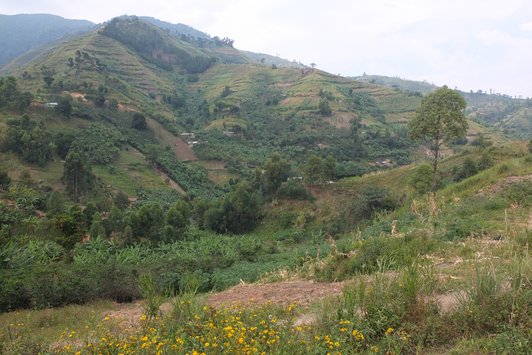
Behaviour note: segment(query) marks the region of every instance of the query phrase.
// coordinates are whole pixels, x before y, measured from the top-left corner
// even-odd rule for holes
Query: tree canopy
[[[442,144],[450,142],[454,139],[464,137],[467,131],[468,125],[464,113],[466,105],[465,99],[456,91],[444,86],[424,97],[414,119],[409,122],[409,135],[412,140],[417,141],[422,141],[427,144],[433,155],[433,175],[432,192],[436,191],[436,183],[437,165]]]

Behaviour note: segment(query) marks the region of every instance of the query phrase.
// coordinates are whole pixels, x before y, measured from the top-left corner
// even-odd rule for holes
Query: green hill
[[[231,40],[177,35],[136,17],[119,17],[93,31],[56,44],[28,63],[15,62],[8,67],[11,77],[0,77],[0,313],[0,353],[95,352],[208,352],[216,346],[229,352],[324,353],[332,350],[380,353],[420,352],[425,353],[526,352],[529,335],[530,265],[530,144],[514,142],[470,116],[467,139],[454,142],[442,150],[436,195],[427,194],[433,180],[425,149],[407,140],[407,124],[423,100],[420,93],[345,78],[310,68],[276,66],[251,59],[233,47]],[[281,295],[287,304],[225,310],[204,302],[196,293],[217,292],[242,283],[284,281],[271,287],[271,295],[293,287],[293,279],[317,280],[322,289],[332,288],[331,297],[320,301],[318,293],[309,292],[305,304]],[[127,331],[115,309],[128,308]],[[132,304],[119,306],[95,300],[103,299]],[[171,294],[171,303],[160,307]],[[51,307],[57,310],[32,310]]]
[[[311,152],[325,158],[330,155],[338,162],[338,177],[353,175],[374,170],[376,161],[390,161],[392,165],[409,163],[414,158],[416,150],[406,138],[406,125],[422,98],[417,94],[341,77],[310,68],[277,67],[254,61],[240,51],[233,48],[231,40],[188,35],[165,30],[139,18],[123,16],[112,20],[99,29],[58,44],[27,64],[10,66],[8,74],[16,76],[21,91],[31,91],[35,100],[30,116],[56,132],[56,127],[68,126],[73,134],[92,125],[91,121],[112,127],[125,135],[127,144],[120,148],[132,146],[145,156],[150,156],[150,147],[171,148],[175,162],[166,161],[158,155],[157,167],[185,191],[200,193],[201,188],[193,186],[191,179],[175,171],[174,164],[205,174],[218,183],[225,181],[230,177],[247,176],[254,167],[261,165],[276,151],[294,163],[294,174],[301,174],[302,166]],[[65,120],[40,107],[46,103],[58,101],[62,97],[72,97],[74,120]],[[136,132],[130,132],[129,125],[134,111],[146,115],[149,130],[144,141],[139,142]],[[482,133],[496,142],[502,138],[483,127],[472,123],[471,137]],[[98,168],[96,172],[110,185],[128,186],[128,193],[134,190],[129,183],[121,183]],[[219,167],[205,171],[205,166]],[[57,175],[51,184],[59,183]],[[184,164],[181,159],[192,160]]]
[[[530,108],[532,104],[530,99],[518,99],[505,95],[484,93],[481,91],[475,92],[471,91],[469,92],[461,92],[468,104],[467,113],[471,118],[479,123],[492,126],[501,131],[505,134],[518,139],[530,139],[532,136],[532,119]],[[391,77],[375,75],[364,75],[354,79],[361,81],[391,87],[398,90],[402,90],[411,93],[418,93],[425,94],[436,89],[437,86],[424,82],[408,80],[395,77]]]

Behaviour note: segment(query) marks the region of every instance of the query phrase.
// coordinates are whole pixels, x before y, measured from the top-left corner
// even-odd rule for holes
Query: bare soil
[[[179,160],[186,161],[193,161],[197,160],[197,158],[192,148],[187,143],[182,140],[178,138],[176,138],[173,149],[176,156]]]
[[[344,283],[323,283],[308,281],[291,281],[266,284],[243,284],[235,286],[225,291],[209,296],[207,300],[208,304],[214,307],[230,307],[236,305],[248,306],[255,305],[262,305],[270,303],[282,305],[295,304],[306,306],[315,301],[324,298],[328,296],[341,294]]]

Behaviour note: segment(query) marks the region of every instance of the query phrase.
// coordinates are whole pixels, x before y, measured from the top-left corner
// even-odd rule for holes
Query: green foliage
[[[303,168],[305,181],[309,184],[320,184],[331,180],[335,178],[336,174],[336,163],[334,159],[330,154],[326,160],[314,154],[311,154],[307,160]]]
[[[15,119],[8,121],[8,127],[5,138],[5,148],[18,154],[25,161],[31,163],[36,163],[42,167],[51,159],[54,148],[51,133],[41,124],[36,124],[36,122],[30,119],[28,115],[24,115],[21,119]]]
[[[311,200],[312,196],[306,189],[304,185],[299,181],[293,180],[289,180],[291,181],[283,182],[277,191],[277,196],[280,198],[296,200]]]
[[[215,59],[204,55],[200,51],[191,53],[168,38],[162,30],[136,17],[120,17],[112,20],[101,30],[103,34],[122,42],[136,51],[146,59],[151,62],[166,70],[172,70],[172,65],[176,64],[182,66],[187,72],[192,74],[204,72],[214,63]]]
[[[203,223],[207,228],[220,233],[243,233],[251,230],[258,224],[260,217],[260,210],[259,199],[257,193],[253,192],[247,183],[243,181],[238,184],[225,198],[215,201],[204,211],[203,218]]]
[[[162,233],[162,229],[164,226],[165,215],[160,205],[155,203],[149,203],[144,205],[143,205],[136,211],[131,211],[128,215],[128,223],[132,228],[134,237],[141,239],[146,239],[155,242],[159,241],[163,237]]]
[[[197,165],[187,164],[178,160],[172,151],[164,150],[156,146],[152,146],[151,159],[156,162],[163,171],[171,177],[174,181],[178,181],[180,186],[190,195],[193,196],[208,198],[216,197],[220,195],[220,191],[212,182],[208,177],[206,171]]]
[[[481,157],[477,164],[477,167],[479,171],[482,171],[487,169],[493,166],[494,165],[494,161],[493,160],[488,152],[484,152]]]
[[[411,175],[408,181],[409,185],[418,193],[422,194],[430,192],[432,183],[432,169],[430,165],[426,164],[422,164],[417,167]]]
[[[100,123],[96,123],[91,125],[88,129],[83,130],[80,134],[76,136],[71,148],[79,152],[88,163],[93,164],[109,164],[116,158],[125,140],[124,136],[115,128],[104,125]]]
[[[88,191],[94,185],[94,177],[88,164],[83,158],[82,156],[75,151],[70,151],[66,158],[63,171],[62,180],[65,185],[66,192],[77,201],[82,194]]]
[[[264,184],[263,190],[266,195],[275,195],[281,184],[287,180],[290,174],[291,169],[290,164],[286,160],[281,158],[280,154],[276,153],[271,156],[264,166],[263,180]]]
[[[72,98],[69,96],[62,96],[58,101],[57,105],[55,108],[56,112],[62,116],[66,119],[70,118],[72,114]]]
[[[5,191],[8,189],[11,182],[11,178],[8,175],[6,171],[2,170],[0,170],[0,192]]]
[[[53,139],[56,150],[57,155],[63,159],[65,159],[70,149],[75,138],[74,134],[68,133],[59,132],[59,133],[55,135]]]
[[[43,207],[44,201],[43,196],[41,192],[32,187],[19,182],[20,183],[15,184],[11,184],[7,192],[6,196],[11,199],[15,201],[15,208],[28,212],[32,212]]]
[[[466,158],[463,163],[464,164],[460,167],[456,167],[456,169],[454,169],[453,180],[456,181],[460,181],[464,179],[474,175],[478,172],[476,163],[470,158]]]
[[[463,112],[466,106],[466,102],[460,94],[444,85],[443,87],[429,94],[423,98],[420,108],[417,110],[415,118],[409,122],[409,135],[412,140],[425,142],[432,151],[434,159],[432,192],[436,191],[436,182],[437,166],[441,145],[445,142],[450,142],[454,139],[465,136],[468,125]]]
[[[320,99],[318,109],[319,113],[323,116],[330,116],[332,113],[332,111],[330,107],[327,99],[322,99],[324,98]]]
[[[157,286],[155,280],[152,275],[148,273],[144,273],[139,276],[138,281],[138,285],[140,292],[142,296],[146,301],[145,308],[146,314],[150,319],[159,316],[159,308],[164,301],[164,297],[162,297],[160,292],[157,290]]]
[[[0,108],[5,107],[18,110],[18,111],[23,112],[26,108],[30,106],[33,96],[28,92],[20,92],[17,88],[17,80],[13,77],[0,77]]]
[[[131,127],[138,130],[145,130],[148,128],[145,117],[142,114],[138,113],[134,113],[132,119]]]
[[[384,114],[382,110],[378,106],[376,101],[373,97],[366,93],[362,92],[353,92],[351,95],[353,99],[353,102],[357,111],[361,112],[362,116],[366,116],[368,115],[373,117],[379,121],[384,122],[385,120]]]
[[[98,212],[93,215],[92,219],[92,223],[90,227],[89,233],[91,237],[95,239],[99,237],[104,237],[106,236],[106,232],[103,224],[101,215]]]
[[[49,215],[53,215],[64,211],[66,207],[66,201],[63,195],[60,193],[56,191],[52,191],[48,196],[45,203],[46,210]]]
[[[114,201],[113,201],[115,206],[122,210],[126,209],[129,205],[129,199],[127,195],[124,192],[120,191],[114,196]]]
[[[168,189],[139,189],[137,192],[137,200],[135,203],[135,207],[140,207],[146,204],[156,203],[160,205],[162,209],[166,211],[173,206],[175,202],[181,198],[179,193],[177,191]]]

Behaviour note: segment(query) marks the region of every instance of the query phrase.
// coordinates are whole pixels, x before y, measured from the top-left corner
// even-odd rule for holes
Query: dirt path
[[[290,304],[294,303],[305,306],[315,301],[328,296],[341,294],[344,283],[321,283],[309,281],[293,281],[291,282],[282,282],[267,284],[241,284],[219,293],[210,295],[207,299],[207,303],[214,307],[229,307],[233,305],[260,305],[268,303],[279,304]]]

